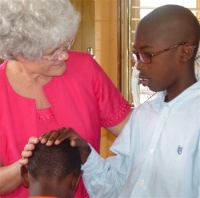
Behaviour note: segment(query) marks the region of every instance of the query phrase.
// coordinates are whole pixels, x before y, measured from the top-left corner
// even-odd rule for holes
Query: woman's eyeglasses
[[[134,52],[134,51],[130,53],[133,61],[136,62],[138,62],[140,60],[142,60],[140,61],[146,64],[148,64],[152,62],[152,57],[153,57],[167,51],[175,48],[181,45],[185,45],[186,43],[187,42],[183,42],[181,43],[180,43],[166,49],[162,50],[158,52],[152,53],[142,53]],[[197,46],[193,45],[194,48]]]
[[[54,53],[51,55],[47,55],[41,59],[44,59],[50,61],[56,61],[59,57],[61,53],[67,50],[69,50],[73,43],[74,39],[72,39],[68,41],[67,45],[58,51],[56,52],[58,53]]]

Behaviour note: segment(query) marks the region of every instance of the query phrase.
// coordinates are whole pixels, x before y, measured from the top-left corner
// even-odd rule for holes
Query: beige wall
[[[117,86],[117,0],[95,0],[95,56],[97,61],[102,67],[107,74],[111,79],[116,86]],[[101,142],[101,147],[100,152],[103,158],[111,155],[112,154],[109,150],[109,148],[115,138],[113,138],[115,137],[106,131],[107,130],[102,129]]]

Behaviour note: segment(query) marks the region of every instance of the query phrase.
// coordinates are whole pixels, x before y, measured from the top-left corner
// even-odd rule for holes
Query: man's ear
[[[20,170],[21,174],[21,178],[22,184],[25,188],[28,188],[29,187],[28,172],[27,168],[25,166],[21,166]]]
[[[80,173],[75,173],[72,180],[71,187],[72,185],[72,190],[75,191],[76,190],[79,183],[81,176],[82,178],[83,171],[78,172]]]
[[[188,62],[186,61],[190,60],[194,53],[194,46],[190,44],[188,44],[186,43],[183,47],[181,53],[181,61],[184,62]]]

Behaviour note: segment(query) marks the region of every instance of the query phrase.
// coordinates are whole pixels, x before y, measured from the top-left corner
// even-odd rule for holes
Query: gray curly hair
[[[47,49],[57,47],[66,41],[74,37],[77,31],[80,19],[80,13],[76,11],[68,0],[0,0],[0,58],[3,59],[11,60],[18,56],[22,56],[28,60],[39,60],[42,56],[42,52]]]

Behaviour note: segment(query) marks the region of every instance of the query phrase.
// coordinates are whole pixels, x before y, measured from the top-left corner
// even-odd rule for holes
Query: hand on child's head
[[[71,146],[76,147],[78,147],[80,149],[88,143],[81,137],[71,128],[64,128],[64,127],[58,130],[51,131],[44,134],[39,138],[42,144],[46,144],[48,146],[52,146],[50,145],[54,144],[58,145],[61,142],[66,139],[69,139],[70,141]]]
[[[67,139],[66,133],[68,129],[63,127],[64,128],[62,128],[58,130],[51,131],[44,134],[39,138],[42,144],[46,144],[48,146],[52,146],[50,145],[55,144],[57,145],[65,139]]]
[[[33,149],[34,151],[35,145],[36,144],[40,141],[39,140],[37,137],[30,137],[28,142],[24,147],[24,149],[21,154],[22,157],[19,161],[20,164],[23,165],[27,165],[28,163],[28,156],[29,158],[32,154]]]

